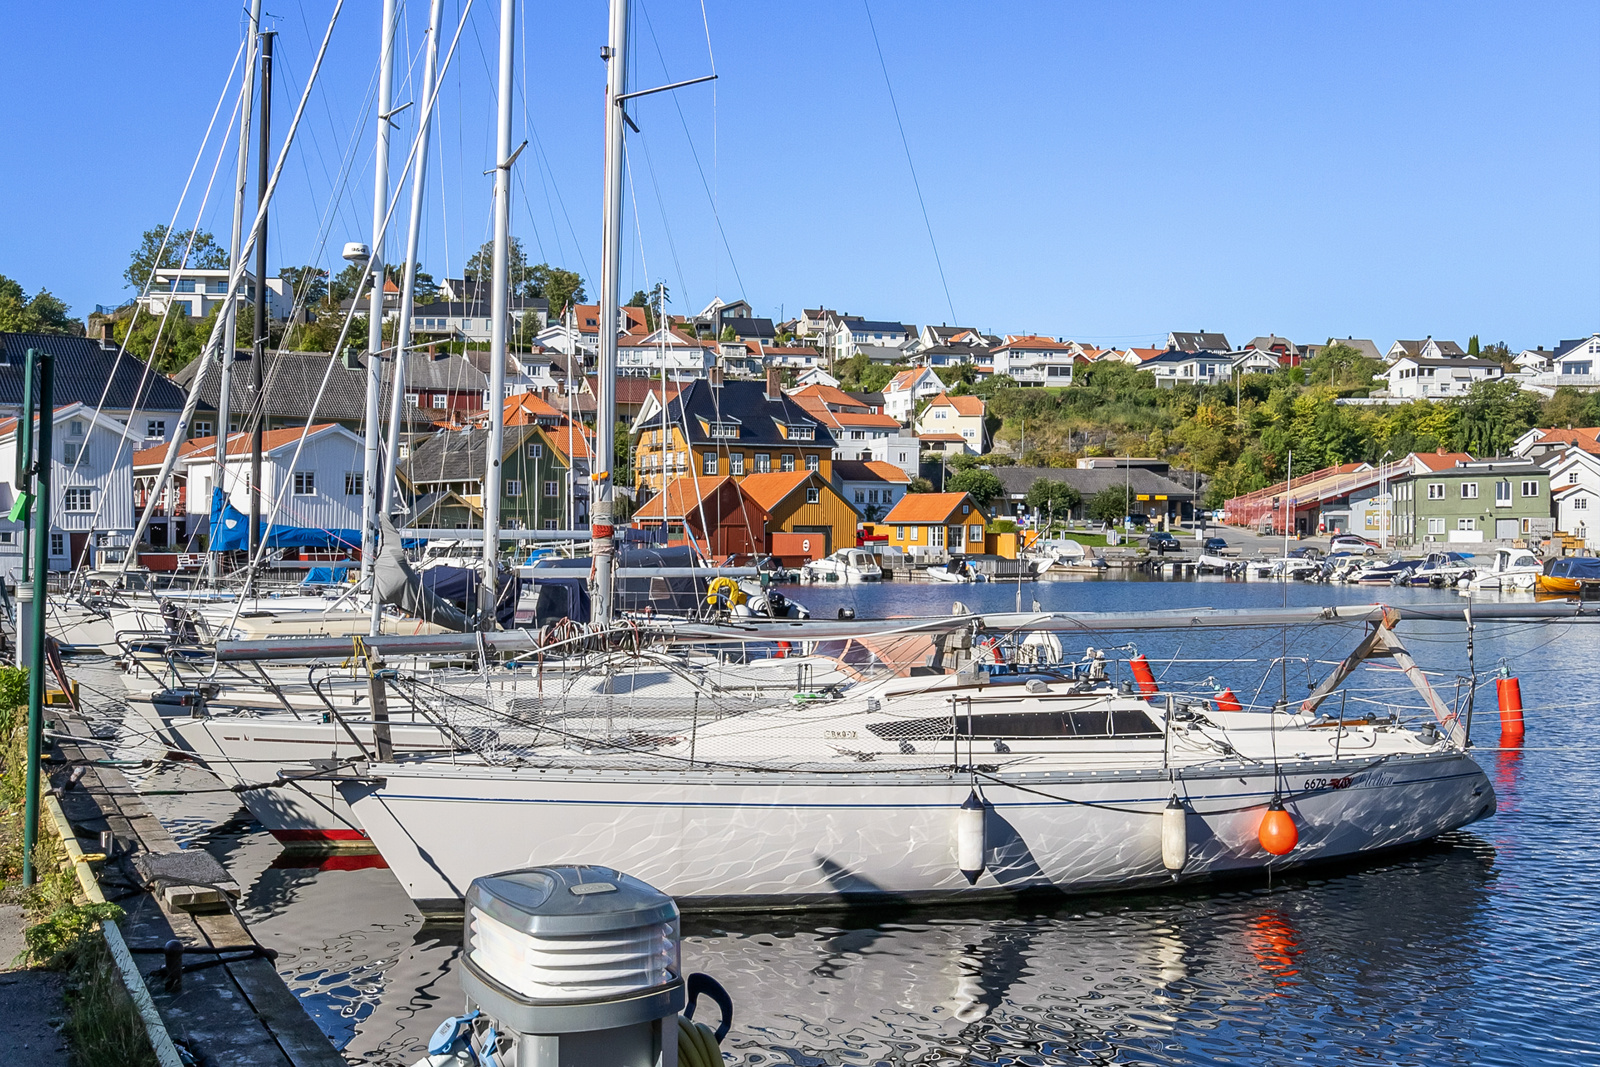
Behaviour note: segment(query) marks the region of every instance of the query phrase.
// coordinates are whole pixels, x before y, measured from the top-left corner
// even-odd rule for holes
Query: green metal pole
[[[30,887],[38,879],[32,859],[37,836],[40,800],[40,766],[45,667],[45,629],[50,521],[51,421],[53,414],[53,358],[50,353],[30,350],[30,363],[37,361],[39,390],[36,469],[34,482],[35,502],[35,522],[33,542],[33,572],[34,608],[30,621],[32,641],[29,669],[29,702],[23,884]],[[25,411],[21,414],[23,424],[31,422],[33,412]]]
[[[27,491],[33,452],[32,420],[26,416],[34,410],[34,393],[35,385],[34,350],[29,350],[28,357],[25,361],[25,371],[22,406],[21,410],[24,417],[20,418],[17,431],[16,471],[13,483],[20,491]],[[30,580],[30,545],[31,525],[25,519],[22,530],[22,564],[19,584]],[[16,636],[20,646],[21,638],[20,631]]]

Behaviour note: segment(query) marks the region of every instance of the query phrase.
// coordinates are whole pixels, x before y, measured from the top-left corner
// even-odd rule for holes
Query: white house
[[[645,334],[628,334],[619,341],[617,352],[618,375],[657,378],[665,371],[668,378],[677,381],[707,377],[709,369],[716,364],[717,350],[714,344],[692,339],[667,325]]]
[[[81,563],[95,563],[100,549],[128,546],[135,525],[132,460],[140,439],[127,435],[125,424],[104,414],[96,415],[92,406],[80,402],[57,408],[52,423],[50,486],[50,570],[68,570]],[[0,574],[12,582],[20,575],[22,522],[11,522],[9,513],[19,494],[11,479],[15,477],[18,421],[10,418],[0,425],[0,542]]]
[[[1447,340],[1441,341],[1430,337],[1422,340],[1396,340],[1384,354],[1384,359],[1391,364],[1403,358],[1409,357],[1439,360],[1467,358],[1467,354],[1456,342]]]
[[[1589,549],[1600,549],[1600,456],[1573,447],[1562,453],[1551,468],[1551,496],[1556,509],[1557,529],[1571,536],[1582,538]]]
[[[911,422],[917,404],[942,393],[945,387],[937,375],[928,367],[918,367],[899,372],[884,389],[884,412],[902,425],[907,425]]]
[[[851,503],[870,522],[885,515],[906,493],[912,476],[900,466],[887,462],[835,459],[832,468],[832,479],[835,486],[846,501]]]
[[[1498,362],[1471,357],[1441,358],[1407,355],[1395,360],[1386,373],[1379,376],[1388,382],[1388,392],[1391,398],[1407,399],[1457,397],[1464,396],[1474,383],[1501,378],[1504,370]]]
[[[262,523],[331,531],[360,531],[363,506],[364,439],[338,424],[329,423],[311,427],[267,431],[263,439]],[[200,516],[210,515],[213,487],[217,482],[216,438],[191,440],[182,448],[176,466],[185,476],[190,513]],[[228,436],[224,495],[236,510],[248,515],[251,505],[249,483],[251,456],[251,435],[241,432]],[[296,450],[304,431],[306,442],[296,458]]]
[[[1081,357],[1076,346],[1049,337],[1033,335],[1006,335],[1003,344],[987,351],[993,373],[1008,376],[1021,385],[1046,386],[1067,386],[1072,384],[1075,366]]]
[[[908,327],[900,322],[845,318],[837,321],[833,328],[834,334],[832,346],[836,351],[845,355],[853,355],[857,346],[868,345],[877,347],[906,348],[917,334]]]
[[[894,434],[862,442],[863,446],[856,451],[856,458],[892,464],[906,472],[909,479],[919,476],[921,444],[917,437],[904,434]]]
[[[1277,371],[1281,368],[1280,358],[1269,350],[1248,348],[1238,353],[1229,353],[1232,358],[1228,375],[1269,374]]]
[[[416,306],[413,311],[411,331],[417,342],[433,339],[488,344],[492,338],[492,316],[490,303],[483,301],[454,301],[444,300]],[[548,326],[548,302],[544,300],[519,300],[514,301],[508,310],[510,335],[514,341],[529,342]]]
[[[174,268],[156,269],[148,293],[138,300],[148,314],[163,316],[169,307],[174,307],[192,317],[205,317],[226,298],[230,273],[227,269]],[[293,294],[284,278],[267,279],[268,317],[276,322],[287,318],[292,308]],[[235,299],[241,319],[246,319],[255,301],[256,285],[254,275],[246,271]]]
[[[1153,372],[1159,387],[1169,388],[1178,384],[1209,384],[1230,379],[1234,362],[1232,354],[1227,352],[1170,350],[1144,363],[1140,368]]]

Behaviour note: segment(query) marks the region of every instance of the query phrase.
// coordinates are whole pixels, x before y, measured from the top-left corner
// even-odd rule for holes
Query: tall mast
[[[488,428],[482,501],[484,520],[483,551],[484,570],[479,591],[480,629],[491,630],[495,628],[500,538],[500,502],[504,429],[505,370],[509,316],[509,241],[512,146],[515,0],[501,0],[499,54],[498,114],[494,206],[494,234],[491,297],[491,327],[489,387],[487,400]]]
[[[395,0],[384,0],[381,31],[372,233],[373,237],[368,268],[371,272],[372,286],[368,325],[367,387],[365,409],[365,450],[363,472],[363,508],[361,573],[363,580],[370,580],[377,549],[377,522],[379,483],[380,415],[383,341],[384,255],[382,244],[389,192],[389,152],[392,110],[393,52],[397,7]]]
[[[229,278],[237,275],[240,261],[249,177],[250,137],[254,101],[256,49],[259,29],[261,0],[251,0],[241,98],[235,193],[230,241]],[[237,301],[229,299],[222,313],[225,317],[221,363],[217,425],[218,452],[216,485],[221,488],[224,505],[228,499],[225,448],[231,420],[231,380],[236,351],[237,327]],[[220,575],[220,559],[214,551],[209,554],[208,568],[213,583]]]
[[[612,462],[614,442],[621,230],[623,199],[622,168],[624,128],[620,97],[626,93],[626,54],[628,23],[628,0],[610,0],[609,43],[601,53],[607,64],[601,281],[599,299],[599,356],[597,373],[596,453],[592,462],[591,545],[595,577],[594,619],[603,626],[612,618],[614,552]]]
[[[405,411],[405,374],[411,337],[411,324],[415,300],[415,281],[432,110],[429,104],[434,94],[443,0],[432,0],[421,96],[423,103],[416,140],[407,241],[396,333],[391,390],[391,402],[382,478],[379,516],[392,515],[399,453],[399,442]],[[379,633],[382,604],[373,596],[371,634]]]
[[[251,488],[250,547],[253,559],[262,542],[261,513],[263,432],[266,413],[264,398],[264,360],[269,346],[267,316],[268,297],[266,284],[268,224],[266,206],[268,193],[273,45],[275,33],[261,33],[261,62],[260,141],[258,149],[258,227],[255,245],[254,324],[252,360],[253,416],[250,484]],[[226,435],[218,442],[219,469],[225,470],[227,464]],[[224,352],[232,353],[231,339],[225,339]]]

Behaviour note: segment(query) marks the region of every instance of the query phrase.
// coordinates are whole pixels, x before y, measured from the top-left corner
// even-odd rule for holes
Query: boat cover
[[[355,530],[328,530],[273,524],[265,530],[264,539],[270,548],[287,548],[360,549],[360,533]],[[221,487],[213,486],[208,548],[213,551],[240,551],[249,549],[249,518],[224,499]]]
[[[1600,581],[1600,557],[1562,557],[1551,560],[1546,566],[1546,576],[1576,580]]]
[[[694,577],[642,577],[618,577],[614,583],[614,603],[617,610],[631,612],[650,610],[685,613],[695,610],[705,596],[706,580]],[[692,568],[696,564],[694,550],[687,545],[669,546],[639,546],[623,544],[616,549],[617,568]],[[537,583],[546,581],[546,571],[581,569],[586,574],[593,565],[589,557],[542,559],[532,570],[531,575]]]
[[[374,570],[375,591],[383,604],[395,606],[410,615],[461,632],[473,631],[476,612],[468,607],[475,606],[481,577],[475,569],[464,567],[436,566],[417,573],[405,556],[401,538],[390,520],[386,516],[380,520],[380,547]],[[518,583],[510,572],[502,567],[498,587],[497,621],[502,629],[514,626]]]

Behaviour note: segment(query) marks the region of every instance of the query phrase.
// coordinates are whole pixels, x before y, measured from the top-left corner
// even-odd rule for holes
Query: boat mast
[[[431,102],[436,90],[438,46],[441,27],[443,0],[432,0],[421,95],[424,105],[420,118],[413,155],[415,162],[400,303],[398,311],[391,389],[391,399],[381,489],[379,517],[392,515],[398,466],[400,434],[405,413],[405,374],[411,338],[411,326],[415,297],[415,280],[432,112]],[[376,596],[372,597],[371,635],[379,634],[382,605]]]
[[[258,151],[258,230],[255,244],[254,325],[252,358],[253,406],[250,486],[251,491],[250,538],[251,560],[255,559],[263,539],[261,515],[263,431],[267,415],[264,400],[264,362],[269,343],[267,319],[267,265],[269,164],[272,68],[274,33],[261,33],[261,64],[260,141]],[[226,437],[219,444],[219,465],[225,470],[227,462]],[[223,352],[232,353],[232,338],[224,338]]]
[[[372,282],[368,327],[367,387],[365,409],[365,449],[363,471],[363,503],[361,575],[364,582],[370,582],[377,549],[377,527],[379,467],[383,312],[385,279],[382,241],[389,194],[389,150],[392,112],[393,46],[397,17],[396,0],[384,0],[381,31],[372,233],[373,237],[367,266]]]
[[[250,136],[254,101],[256,49],[260,20],[261,0],[251,0],[241,98],[235,193],[231,233],[229,266],[230,278],[238,273],[243,236],[245,204],[249,180]],[[224,507],[229,499],[227,484],[226,446],[231,420],[231,373],[236,354],[237,324],[237,301],[229,300],[223,311],[224,318],[216,439],[219,443],[215,452],[217,458],[214,484],[221,488]],[[208,552],[208,569],[213,585],[220,578],[221,564],[215,549]]]
[[[602,626],[610,623],[612,617],[614,548],[612,462],[614,443],[621,229],[623,200],[622,169],[624,122],[621,97],[626,93],[626,55],[628,20],[628,0],[610,0],[609,43],[601,52],[607,66],[601,278],[599,300],[599,355],[597,373],[596,451],[592,465],[591,548],[595,576],[594,621]]]
[[[479,590],[479,629],[491,630],[495,627],[498,590],[501,472],[504,430],[505,369],[509,318],[509,261],[510,169],[514,161],[512,138],[515,0],[501,0],[500,26],[496,168],[495,175],[493,264],[492,268],[490,365],[487,403],[488,427],[482,502],[484,519],[483,554],[484,569]]]

